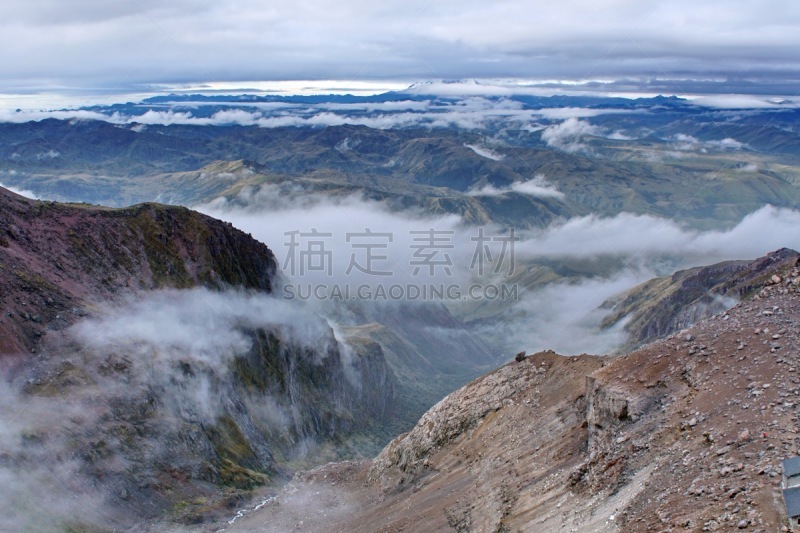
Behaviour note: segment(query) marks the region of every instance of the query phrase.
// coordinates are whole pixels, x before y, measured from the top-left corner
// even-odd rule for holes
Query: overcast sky
[[[800,77],[800,3],[795,0],[561,0],[554,2],[523,0],[384,0],[303,0],[4,0],[0,5],[0,93],[23,93],[40,89],[59,90],[89,89],[101,92],[128,92],[145,84],[172,84],[222,81],[314,79],[414,81],[424,79],[501,77],[549,79],[604,79],[628,76],[688,77],[753,77],[792,82]]]

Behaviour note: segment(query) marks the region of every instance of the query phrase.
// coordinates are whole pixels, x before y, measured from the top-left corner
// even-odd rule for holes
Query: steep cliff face
[[[787,261],[762,260],[765,265],[743,301],[729,310],[626,355],[562,357],[552,352],[538,353],[509,364],[456,391],[426,413],[414,429],[391,442],[374,461],[328,465],[295,477],[289,487],[258,512],[248,516],[230,530],[287,531],[302,523],[307,531],[625,531],[717,531],[740,530],[779,531],[786,519],[779,487],[781,458],[797,455],[800,445],[797,428],[800,378],[800,265],[796,257]],[[316,507],[311,511],[296,503],[314,493]]]
[[[386,435],[388,439],[413,426],[422,414],[443,397],[476,377],[497,366],[497,361],[488,345],[478,336],[465,334],[464,326],[455,319],[443,305],[435,303],[419,304],[395,303],[391,305],[363,306],[364,325],[342,328],[349,344],[355,346],[378,346],[395,379],[398,392],[396,416],[391,421],[392,433]]]
[[[0,475],[22,500],[42,491],[44,511],[0,506],[0,530],[31,526],[43,531],[90,527],[128,528],[144,520],[195,522],[236,501],[251,488],[286,477],[292,466],[339,458],[342,449],[354,454],[354,438],[368,448],[376,428],[393,413],[395,379],[378,345],[355,351],[340,344],[326,322],[309,311],[271,297],[278,268],[269,248],[229,225],[183,208],[147,204],[119,210],[29,200],[0,189],[0,366],[3,370],[0,394],[6,401],[1,409]],[[89,498],[101,513],[83,514],[70,507],[71,492]]]
[[[20,473],[38,468],[35,463],[58,466],[55,456],[79,458],[73,477],[101,492],[114,520],[93,525],[122,527],[157,519],[187,523],[199,521],[258,486],[285,480],[293,467],[341,458],[339,450],[354,452],[351,440],[360,434],[365,442],[385,418],[391,417],[394,403],[391,373],[380,353],[350,355],[348,362],[331,331],[323,332],[313,347],[276,328],[239,326],[239,332],[249,345],[246,349],[214,353],[220,360],[207,362],[191,353],[169,353],[149,345],[140,350],[135,343],[101,346],[48,342],[40,349],[44,357],[15,369],[13,383],[20,386],[19,404],[52,405],[53,412],[40,419],[26,420],[24,439],[34,439],[34,448],[10,448],[4,465]],[[80,405],[80,423],[60,417],[73,413],[62,405]]]

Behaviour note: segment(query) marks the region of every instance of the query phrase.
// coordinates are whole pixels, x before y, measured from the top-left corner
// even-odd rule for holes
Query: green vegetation
[[[170,286],[177,288],[188,288],[193,284],[185,267],[183,259],[178,251],[175,240],[171,238],[176,230],[180,228],[168,210],[161,206],[149,206],[145,205],[140,208],[134,217],[128,220],[129,227],[133,228],[142,240],[143,247],[155,286],[160,287]]]
[[[228,416],[223,416],[218,419],[216,424],[206,431],[218,458],[217,467],[222,485],[248,490],[265,483],[269,480],[269,476],[248,468],[257,464],[258,460],[245,437],[234,420]]]

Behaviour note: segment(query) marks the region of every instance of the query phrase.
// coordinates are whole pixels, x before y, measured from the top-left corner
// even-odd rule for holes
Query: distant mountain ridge
[[[137,103],[114,104],[110,106],[88,106],[81,109],[102,112],[140,113],[144,109],[155,109],[166,104],[176,105],[201,103],[208,106],[219,105],[239,105],[244,108],[257,103],[282,103],[305,104],[340,103],[350,104],[413,101],[422,102],[434,99],[444,102],[454,102],[460,99],[456,94],[452,96],[437,94],[432,84],[423,82],[411,85],[408,89],[371,95],[328,94],[324,95],[283,95],[249,94],[212,95],[199,93],[191,94],[173,94],[148,97]],[[506,99],[522,103],[533,109],[574,106],[583,107],[634,109],[655,106],[692,107],[691,101],[674,96],[662,96],[634,98],[610,97],[600,95],[574,96],[561,95],[545,96],[534,96],[509,94],[501,96],[482,96],[491,99]],[[202,110],[198,116],[210,116],[207,110]]]
[[[470,221],[522,228],[544,227],[559,219],[592,214],[611,216],[624,212],[654,215],[705,228],[730,225],[764,204],[790,208],[800,205],[800,168],[793,161],[797,140],[777,125],[754,129],[740,123],[724,126],[737,129],[737,138],[710,150],[703,144],[712,131],[719,138],[722,127],[670,120],[663,127],[673,137],[681,129],[692,134],[682,152],[672,146],[679,142],[653,138],[618,140],[592,135],[576,138],[587,152],[568,153],[545,145],[539,132],[506,132],[506,138],[490,140],[479,131],[409,128],[382,130],[352,124],[325,128],[240,126],[150,125],[140,127],[95,121],[47,121],[0,125],[0,182],[60,201],[82,201],[121,206],[156,200],[194,206],[222,197],[233,200],[245,185],[258,188],[265,183],[296,184],[300,195],[358,195],[385,202],[394,209],[415,208],[432,214],[455,213]],[[540,175],[562,196],[526,194],[519,187]],[[469,147],[492,146],[498,157],[492,160]],[[249,171],[236,173],[224,167],[247,161]],[[779,153],[761,152],[754,134]],[[613,129],[613,114],[592,119]]]

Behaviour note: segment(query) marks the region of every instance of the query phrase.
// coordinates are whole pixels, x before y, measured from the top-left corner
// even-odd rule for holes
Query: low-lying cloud
[[[469,191],[467,194],[471,196],[499,196],[510,193],[517,193],[536,197],[561,199],[565,196],[552,184],[548,182],[545,176],[541,174],[537,174],[534,178],[530,180],[512,183],[510,186],[503,188],[487,185],[478,189]]]
[[[518,252],[523,258],[594,258],[603,256],[641,258],[668,256],[680,258],[686,263],[703,264],[710,261],[755,258],[782,247],[800,249],[800,235],[795,229],[800,223],[800,211],[770,206],[765,206],[743,218],[740,223],[728,230],[697,231],[688,229],[672,220],[652,216],[625,213],[612,217],[601,217],[594,215],[579,217],[555,224],[546,229],[532,234],[519,245]]]
[[[619,265],[609,272],[565,277],[556,285],[525,290],[519,287],[518,300],[504,304],[513,317],[496,329],[470,331],[494,340],[505,350],[526,347],[556,347],[568,353],[613,351],[624,340],[621,330],[598,331],[605,311],[596,309],[606,299],[656,275],[667,275],[678,269],[732,259],[754,259],[781,247],[800,249],[800,235],[793,229],[800,226],[800,211],[764,206],[726,230],[701,231],[689,228],[676,221],[655,216],[624,213],[610,217],[592,215],[557,221],[546,228],[516,232],[514,265],[517,273],[534,265],[577,261],[581,263],[606,258],[602,263]],[[509,282],[507,269],[494,270],[490,264],[481,275],[476,267],[479,235],[500,236],[504,230],[490,225],[482,228],[471,226],[454,216],[434,217],[413,211],[391,210],[383,203],[350,197],[333,200],[298,190],[295,200],[277,190],[262,189],[249,195],[244,204],[223,200],[202,209],[209,214],[228,220],[274,248],[289,283],[356,285],[453,283],[462,286],[471,283],[502,285]],[[286,232],[298,231],[309,232],[314,228],[332,235],[323,239],[332,259],[331,272],[294,272],[287,261],[289,250]],[[443,243],[452,247],[438,250],[450,256],[450,273],[439,266],[431,278],[425,269],[415,275],[413,266],[414,252],[410,231],[428,228],[448,233]],[[387,258],[375,263],[375,269],[391,273],[386,278],[347,269],[354,255],[363,260],[363,250],[354,249],[345,238],[346,233],[367,231],[391,233],[393,240],[373,252]],[[512,191],[535,193],[559,199],[560,193],[541,177],[506,189],[487,189],[470,194],[507,194]],[[482,241],[498,259],[501,252],[498,242]],[[444,298],[446,304],[461,302]],[[495,335],[493,331],[507,331],[501,335]]]
[[[625,341],[624,321],[609,329],[601,329],[600,325],[608,311],[599,307],[603,302],[653,277],[667,275],[678,269],[736,259],[754,259],[782,247],[800,249],[800,235],[794,230],[800,223],[800,211],[765,206],[744,218],[739,224],[727,230],[705,231],[689,230],[670,220],[624,213],[614,217],[603,218],[594,216],[575,218],[527,236],[517,246],[521,264],[540,261],[590,261],[608,257],[619,263],[620,269],[610,275],[568,280],[521,293],[521,298],[509,306],[508,316],[483,331],[484,335],[494,337],[510,351],[517,349],[537,350],[552,349],[565,354],[594,353],[612,353]]]
[[[321,102],[315,103],[271,102],[256,102],[176,101],[141,105],[141,112],[136,108],[123,112],[113,108],[44,110],[0,110],[0,122],[22,123],[50,118],[73,121],[100,120],[139,131],[148,125],[253,126],[264,128],[295,127],[320,127],[348,125],[359,125],[377,129],[414,128],[458,128],[476,130],[499,124],[506,126],[511,124],[524,129],[538,128],[540,122],[590,117],[611,114],[639,112],[627,109],[565,107],[540,109],[528,106],[514,99],[466,95],[455,100],[442,100],[436,99],[376,102]],[[479,154],[490,158],[497,157],[490,149],[476,146]],[[42,152],[41,158],[57,157],[56,153]]]
[[[496,161],[500,161],[504,159],[505,155],[498,153],[494,151],[489,148],[471,144],[465,144],[464,146],[470,149],[478,155]]]
[[[19,389],[10,383],[9,376],[3,374],[0,378],[0,482],[4,492],[0,500],[0,531],[23,531],[60,532],[69,527],[79,529],[86,525],[114,525],[114,517],[109,515],[104,494],[81,470],[80,460],[69,442],[70,436],[81,433],[81,425],[90,419],[81,398],[53,398],[22,395]]]
[[[593,258],[601,257],[658,258],[666,256],[678,258],[685,263],[732,259],[755,258],[780,247],[800,248],[800,235],[793,229],[800,226],[800,211],[766,205],[751,213],[730,229],[702,231],[689,228],[672,219],[624,212],[610,217],[591,215],[557,221],[546,228],[517,232],[516,254],[521,260]],[[224,198],[200,208],[207,214],[230,221],[272,247],[280,259],[285,259],[290,232],[316,229],[335,235],[326,241],[333,251],[342,251],[346,243],[344,237],[348,232],[390,232],[394,238],[381,253],[390,256],[383,265],[407,261],[413,255],[414,243],[409,231],[428,228],[453,233],[446,241],[454,246],[446,251],[453,256],[453,270],[467,270],[461,260],[469,264],[473,255],[478,228],[467,225],[456,215],[432,216],[416,211],[394,211],[383,203],[352,196],[334,199],[296,189],[297,197],[291,200],[280,187],[269,187],[247,192],[242,204]],[[467,194],[475,195],[515,192],[558,198],[563,196],[542,175],[532,180],[515,184],[507,189],[487,187]],[[335,271],[345,271],[353,255],[350,250],[337,259],[334,253]],[[498,228],[487,226],[486,232],[497,232]]]
[[[133,503],[155,488],[142,480],[167,467],[199,475],[191,466],[206,428],[214,426],[223,415],[252,421],[259,429],[242,424],[240,430],[250,436],[257,430],[277,436],[276,441],[290,441],[302,414],[294,411],[294,399],[249,391],[230,370],[232,361],[253,348],[254,329],[263,329],[278,336],[282,346],[322,362],[335,341],[327,322],[297,302],[287,302],[268,295],[236,290],[216,291],[197,289],[146,292],[126,300],[102,304],[89,316],[65,331],[55,345],[45,343],[46,359],[20,369],[14,377],[2,375],[0,381],[0,480],[5,492],[0,500],[0,531],[128,530],[144,518],[129,513],[140,504],[146,515],[164,503]],[[358,380],[357,374],[343,367],[347,379]],[[264,440],[254,443],[262,449]]]
[[[430,216],[417,211],[393,211],[383,203],[350,196],[333,199],[320,195],[305,193],[295,186],[269,186],[251,189],[234,199],[216,201],[198,208],[202,212],[230,222],[269,245],[276,254],[286,276],[299,278],[308,283],[328,283],[371,284],[389,281],[400,283],[441,280],[443,275],[454,281],[465,281],[469,260],[471,231],[461,226],[461,219],[455,215]],[[432,275],[427,267],[420,267],[420,276],[414,276],[415,265],[423,260],[414,257],[415,250],[427,241],[432,230],[442,246],[437,257],[448,264],[437,264]],[[309,252],[312,244],[319,253],[312,257],[320,263],[311,264],[312,255],[300,256],[301,252]],[[286,194],[286,187],[290,188],[297,196]],[[368,260],[367,253],[374,259]]]
[[[618,324],[611,328],[601,329],[600,325],[609,311],[600,307],[605,301],[654,276],[654,271],[646,268],[630,268],[622,271],[608,278],[595,278],[576,281],[551,284],[540,289],[524,293],[523,297],[512,305],[508,314],[503,320],[482,331],[484,335],[501,340],[509,352],[525,349],[528,353],[550,349],[565,355],[575,355],[583,353],[608,354],[618,349],[625,342],[624,323]]]
[[[39,199],[38,195],[31,191],[26,189],[19,189],[19,188],[3,184],[4,183],[0,182],[0,187],[5,188],[14,193],[27,198],[32,199]]]
[[[693,136],[686,134],[680,133],[675,135],[672,139],[675,149],[681,151],[698,151],[707,152],[708,150],[725,151],[734,151],[744,149],[747,145],[732,138],[725,138],[718,140],[703,141]]]
[[[330,329],[325,321],[302,307],[270,296],[236,291],[218,292],[198,288],[190,290],[170,290],[157,292],[119,304],[106,304],[96,319],[84,321],[75,326],[74,333],[79,341],[95,350],[136,349],[139,362],[175,362],[185,360],[203,364],[223,373],[228,360],[249,351],[253,343],[245,331],[262,328],[278,330],[291,342],[306,348],[315,348],[327,341]]]
[[[549,127],[543,131],[541,136],[543,141],[549,146],[570,153],[588,152],[588,146],[581,142],[581,138],[588,136],[601,136],[601,129],[585,121],[574,118],[569,118],[560,123]]]

